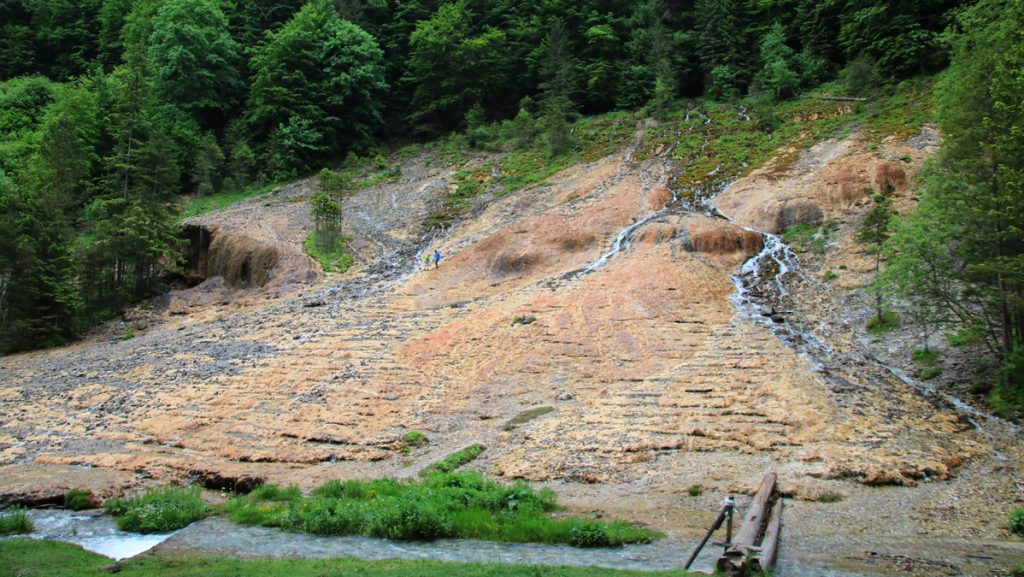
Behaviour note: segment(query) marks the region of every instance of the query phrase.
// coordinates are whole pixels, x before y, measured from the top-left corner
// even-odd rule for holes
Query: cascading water
[[[672,199],[663,209],[633,223],[621,230],[608,250],[574,275],[590,273],[602,267],[617,253],[628,248],[637,231],[647,224],[673,213],[695,213],[725,219],[744,230],[762,235],[763,247],[760,252],[746,261],[732,278],[736,291],[731,298],[740,320],[765,325],[784,343],[796,351],[830,382],[837,393],[852,390],[856,386],[844,377],[838,367],[844,361],[829,344],[782,315],[791,297],[787,285],[792,277],[799,274],[799,258],[780,236],[746,227],[715,208],[712,202],[732,183],[726,174],[721,179],[711,184],[699,187],[689,195],[680,195],[673,189]],[[923,395],[959,413],[983,435],[990,435],[979,421],[994,423],[1016,435],[1020,430],[1004,420],[979,410],[959,398],[914,379],[901,370],[870,357],[856,358],[857,365],[865,361],[875,365],[912,387]],[[686,122],[690,122],[691,112],[701,119],[700,126],[712,124],[712,118],[696,108],[687,111]],[[743,121],[752,121],[746,109],[740,108],[736,115]],[[706,175],[715,178],[723,171],[720,163]],[[705,138],[701,151],[709,147],[710,139]],[[690,123],[691,131],[697,123]]]

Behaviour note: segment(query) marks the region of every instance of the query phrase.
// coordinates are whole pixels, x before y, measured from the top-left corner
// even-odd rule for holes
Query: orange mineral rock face
[[[321,277],[298,248],[311,221],[305,204],[292,201],[311,191],[309,181],[226,212],[194,218],[194,225],[216,232],[200,261],[205,277],[222,278],[215,299],[178,293],[144,334],[128,340],[92,340],[69,348],[4,358],[0,391],[0,484],[7,493],[84,485],[82,479],[125,486],[197,477],[220,479],[256,478],[310,487],[332,477],[407,476],[474,442],[488,447],[473,466],[491,475],[568,483],[569,500],[601,503],[602,496],[580,487],[596,482],[631,506],[641,493],[659,506],[639,507],[655,523],[659,508],[679,506],[672,490],[694,482],[737,487],[772,467],[807,495],[819,494],[826,478],[852,478],[868,483],[915,484],[924,474],[943,479],[964,459],[983,450],[984,442],[893,376],[844,366],[828,372],[779,338],[769,322],[736,312],[734,274],[764,243],[761,233],[846,215],[869,186],[903,192],[913,177],[901,163],[884,162],[853,140],[821,144],[787,167],[775,166],[734,183],[714,204],[750,231],[720,218],[677,212],[654,216],[671,198],[668,167],[658,160],[635,162],[622,153],[551,176],[545,185],[499,198],[441,235],[422,238],[420,225],[437,192],[455,175],[420,158],[403,167],[401,182],[362,191],[348,201],[346,228],[358,239],[361,264],[344,276]],[[437,268],[424,266],[416,251],[438,249],[444,256]],[[425,432],[430,443],[411,448],[402,439],[410,430]],[[622,250],[608,252],[618,237]]]

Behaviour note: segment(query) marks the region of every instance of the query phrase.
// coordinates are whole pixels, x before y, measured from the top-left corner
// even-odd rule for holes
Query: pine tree
[[[572,146],[570,123],[576,119],[576,109],[572,97],[575,87],[576,77],[575,60],[572,54],[567,31],[563,22],[556,18],[551,24],[546,42],[547,53],[542,70],[544,80],[541,86],[541,109],[549,151],[553,155],[559,155]]]

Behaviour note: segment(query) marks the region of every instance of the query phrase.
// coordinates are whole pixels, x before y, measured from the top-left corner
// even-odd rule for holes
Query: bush
[[[155,533],[172,531],[186,526],[205,517],[210,513],[210,509],[201,498],[199,486],[187,488],[170,487],[148,491],[145,495],[129,499],[116,499],[108,501],[106,508],[108,513],[118,517],[117,525],[120,530],[141,533]]]
[[[1010,577],[1024,577],[1024,564],[1015,564],[1010,568],[1009,573]]]
[[[403,439],[406,446],[411,447],[420,447],[428,442],[426,435],[418,431],[410,431],[405,434]]]
[[[899,317],[894,313],[888,310],[883,310],[881,316],[873,316],[868,322],[866,326],[869,333],[876,335],[883,334],[890,331],[899,326],[900,322]]]
[[[701,495],[703,491],[702,485],[698,484],[694,484],[689,487],[687,491],[691,497],[696,497]]]
[[[1008,524],[1011,531],[1016,534],[1024,535],[1024,508],[1018,508],[1009,514],[1009,520]]]
[[[84,489],[75,489],[67,492],[64,496],[64,504],[65,508],[76,511],[95,508],[98,504],[94,496],[90,490]]]
[[[34,530],[34,526],[25,509],[15,507],[0,513],[0,536],[4,536],[30,533]]]

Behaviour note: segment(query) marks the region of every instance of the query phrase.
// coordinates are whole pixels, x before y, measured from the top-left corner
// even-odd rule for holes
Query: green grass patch
[[[197,199],[193,199],[183,207],[179,218],[183,219],[222,209],[245,200],[271,192],[278,185],[272,184],[254,185],[238,190],[228,191],[205,195]]]
[[[204,518],[211,513],[211,508],[202,500],[199,486],[187,487],[169,487],[150,490],[144,495],[128,499],[114,499],[106,501],[105,508],[107,513],[117,517],[117,525],[120,530],[141,533],[156,533],[172,531],[187,526],[193,522]]]
[[[473,444],[462,449],[450,455],[421,471],[421,475],[428,475],[434,473],[451,473],[457,469],[473,461],[487,448],[482,445],[478,444]]]
[[[335,577],[348,576],[371,577],[421,577],[442,575],[446,577],[686,577],[691,574],[680,570],[667,572],[626,571],[588,567],[555,567],[551,566],[461,563],[416,560],[400,560],[367,561],[350,558],[305,560],[299,559],[260,559],[248,560],[206,557],[186,557],[155,555],[145,555],[121,562],[121,575],[137,577],[232,577]],[[100,575],[99,568],[111,563],[110,559],[63,542],[13,539],[0,542],[0,577],[62,577],[84,575]]]
[[[868,332],[874,335],[879,335],[884,334],[896,328],[900,325],[900,319],[896,314],[888,310],[883,310],[881,316],[875,315],[869,320],[866,326]]]
[[[690,486],[687,490],[688,496],[695,497],[700,496],[703,492],[703,487],[699,484],[695,484]]]
[[[510,431],[518,426],[526,423],[539,417],[554,411],[554,408],[549,406],[541,406],[520,412],[507,422],[505,424],[502,428],[505,431]]]
[[[911,357],[914,362],[918,365],[919,369],[917,375],[919,379],[925,380],[929,380],[938,376],[942,373],[942,369],[938,364],[939,352],[934,349],[917,349],[912,352]]]
[[[829,269],[822,275],[822,280],[825,282],[830,282],[838,278],[838,273],[831,269]]]
[[[497,176],[493,176],[494,163],[490,162],[464,167],[456,173],[455,186],[444,194],[440,205],[427,220],[426,225],[430,228],[448,223],[460,217],[472,206],[474,199],[487,192],[499,197],[517,191],[537,186],[545,186],[552,175],[581,162],[590,162],[621,150],[630,139],[638,117],[631,113],[615,112],[579,120],[573,127],[574,146],[560,155],[551,155],[535,124],[529,128],[533,135],[524,141],[519,135],[513,121],[494,123],[482,129],[481,134],[485,142],[479,148],[497,152]],[[463,134],[453,134],[439,146],[438,156],[444,161],[456,165],[464,165],[476,153]]]
[[[13,507],[5,511],[0,512],[0,536],[6,536],[31,533],[34,529],[34,525],[24,509],[17,507]]]
[[[826,252],[827,244],[832,234],[838,227],[837,222],[831,221],[820,227],[814,227],[803,224],[794,225],[785,231],[782,236],[783,241],[790,245],[796,252],[809,252],[820,255]]]
[[[457,473],[431,473],[419,482],[405,482],[387,478],[370,481],[330,481],[307,496],[296,496],[287,500],[268,500],[259,491],[231,499],[226,508],[232,521],[243,524],[268,526],[320,535],[354,534],[398,540],[427,540],[450,537],[513,542],[562,543],[582,547],[617,546],[627,543],[645,543],[661,535],[620,521],[607,523],[593,520],[551,516],[557,509],[555,493],[548,489],[536,490],[523,483],[506,485],[484,479],[478,472],[468,471]]]
[[[307,254],[319,262],[324,272],[335,272],[344,273],[353,265],[354,258],[349,248],[350,237],[342,237],[335,242],[333,247],[325,251],[321,249],[317,240],[317,233],[314,229],[304,242],[304,248]]]
[[[934,349],[915,349],[911,355],[912,360],[926,366],[934,366],[937,362],[940,353]]]
[[[518,315],[512,318],[511,326],[522,325],[528,325],[533,323],[537,320],[536,316],[530,315],[521,316],[523,315]]]
[[[98,506],[97,500],[91,491],[86,489],[74,489],[65,493],[64,498],[64,507],[73,511],[77,511],[95,508]]]

